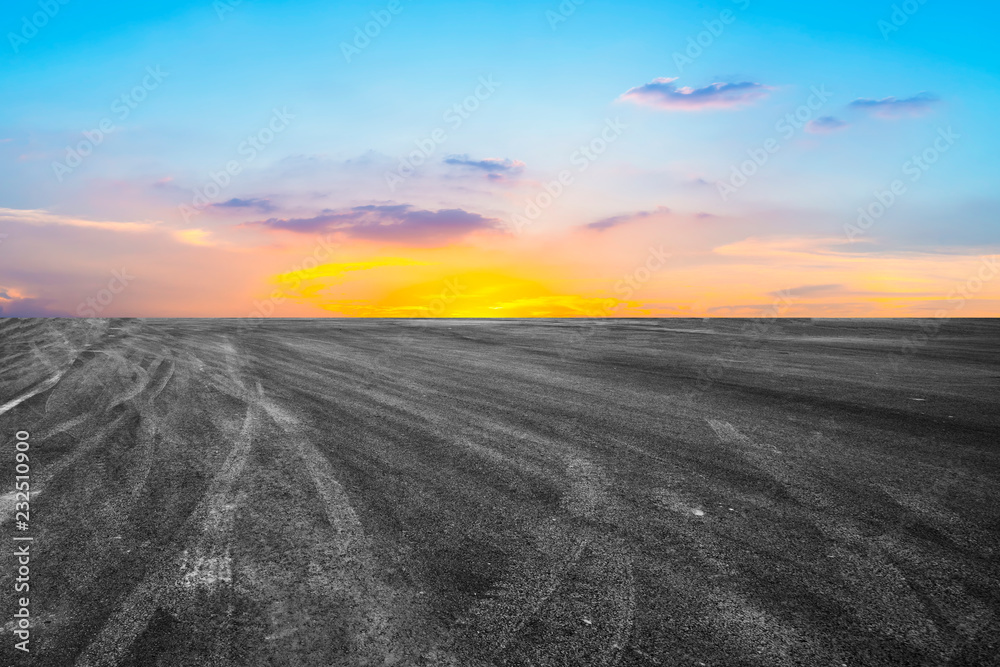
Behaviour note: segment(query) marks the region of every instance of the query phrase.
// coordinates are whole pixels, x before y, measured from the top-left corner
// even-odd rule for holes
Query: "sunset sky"
[[[486,3],[397,0],[362,3],[248,0],[115,2],[13,0],[0,9],[0,316],[354,316],[375,317],[774,316],[987,316],[1000,314],[999,54],[994,32],[1000,9],[989,3],[940,1],[811,3],[755,0],[690,2],[581,0]]]

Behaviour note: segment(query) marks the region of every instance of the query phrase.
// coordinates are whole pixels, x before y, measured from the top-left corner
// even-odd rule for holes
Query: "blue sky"
[[[603,218],[629,215],[653,225],[643,213],[664,208],[691,219],[628,232],[637,248],[662,231],[695,254],[757,238],[832,239],[897,178],[906,180],[906,191],[865,235],[857,255],[916,253],[979,258],[998,246],[997,156],[998,58],[992,34],[1000,9],[980,3],[911,2],[900,12],[903,3],[681,2],[400,2],[394,15],[389,3],[265,2],[8,2],[0,14],[5,38],[0,47],[0,204],[16,239],[18,225],[44,226],[58,244],[61,222],[18,222],[17,211],[42,211],[71,220],[147,222],[174,238],[201,239],[196,252],[220,254],[190,261],[212,280],[234,249],[267,253],[309,243],[305,236],[264,234],[254,218],[307,219],[324,211],[391,202],[431,211],[458,209],[509,223],[563,169],[574,169],[574,182],[525,234],[568,234],[564,247],[587,251],[574,231]],[[277,108],[292,119],[221,192],[216,202],[268,200],[267,206],[200,210],[196,220],[186,219],[178,209],[230,160],[241,161],[240,143],[266,126]],[[0,271],[0,287],[71,312],[79,294],[39,275]],[[386,173],[439,127],[448,135],[397,190],[386,187]],[[108,118],[116,128],[61,181],[52,165]],[[572,155],[599,135],[610,118],[626,128],[584,172],[576,173]],[[771,139],[780,146],[735,192],[723,198],[719,184]],[[451,238],[452,258],[502,248],[514,265],[540,261],[503,242]],[[498,85],[457,128],[445,121],[447,110],[475,93],[483,76]],[[784,135],[780,121],[806,104],[816,88],[830,95],[806,119],[827,121]],[[909,160],[932,147],[943,131],[956,138],[915,181],[903,174]],[[392,20],[347,60],[343,47],[372,19],[372,11]],[[516,162],[517,168],[494,174],[446,160],[451,155]],[[164,73],[122,119],[120,100],[147,79],[150,70]],[[269,285],[266,275],[242,275],[230,285],[239,300]],[[712,86],[758,85],[759,96],[735,101],[718,96]],[[345,261],[395,251],[344,244]],[[98,264],[79,266],[82,281],[100,284]],[[651,283],[650,303],[666,303],[672,296]],[[35,32],[23,27],[46,8],[51,15]],[[723,296],[688,295],[686,303],[706,305]],[[149,294],[180,289],[167,281]],[[295,314],[318,307],[300,299]],[[701,51],[686,51],[701,36]]]

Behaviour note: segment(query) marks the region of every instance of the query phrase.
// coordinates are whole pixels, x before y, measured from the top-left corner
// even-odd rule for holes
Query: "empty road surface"
[[[3,665],[102,666],[410,665],[727,666],[998,665],[1000,652],[1000,321],[950,320],[935,328],[917,321],[560,320],[488,321],[274,320],[253,325],[223,320],[2,320],[0,324],[0,599]],[[11,538],[30,534],[30,658],[14,648],[17,563]],[[15,433],[30,432],[30,527],[19,534],[15,517]]]

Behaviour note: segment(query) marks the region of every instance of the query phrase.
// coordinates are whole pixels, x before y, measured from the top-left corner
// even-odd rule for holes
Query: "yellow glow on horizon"
[[[423,266],[429,263],[402,258],[385,258],[377,260],[364,262],[327,263],[313,268],[294,271],[274,276],[274,282],[281,283],[297,283],[301,281],[323,278],[337,278],[348,272],[366,270],[385,267],[404,266]]]
[[[835,238],[750,239],[680,255],[661,265],[649,263],[648,243],[633,243],[624,235],[616,247],[611,238],[569,234],[560,244],[527,240],[474,247],[406,248],[406,256],[380,256],[381,247],[362,244],[343,249],[357,259],[274,276],[271,284],[280,284],[296,315],[326,314],[345,317],[392,317],[523,318],[719,316],[754,317],[930,316],[936,313],[958,316],[989,314],[1000,298],[1000,280],[986,282],[968,303],[950,303],[947,296],[983,266],[983,256],[951,254],[877,254],[854,250]],[[584,252],[592,261],[579,261]]]

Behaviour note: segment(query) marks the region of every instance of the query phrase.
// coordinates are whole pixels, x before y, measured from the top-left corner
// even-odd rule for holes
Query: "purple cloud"
[[[709,109],[729,109],[746,105],[766,96],[771,89],[759,83],[751,82],[725,83],[713,83],[702,88],[678,87],[674,84],[676,78],[658,78],[647,84],[630,89],[618,99],[666,110],[695,111]]]
[[[807,285],[791,288],[769,293],[769,295],[777,297],[784,296],[802,297],[838,293],[844,290],[844,286],[839,284],[823,284],[819,285]]]
[[[51,307],[56,300],[48,298],[42,298],[20,297],[13,295],[6,288],[0,288],[0,317],[69,317],[73,315]]]
[[[255,198],[249,198],[245,199],[237,198],[233,198],[224,202],[212,204],[213,208],[252,208],[264,213],[271,212],[276,208],[269,199]]]
[[[654,211],[641,211],[633,213],[610,217],[585,225],[585,228],[599,231],[603,231],[632,221],[647,218],[656,215],[669,215],[671,212],[669,208],[661,206]]]
[[[491,175],[495,175],[505,173],[516,173],[522,171],[526,163],[516,160],[496,158],[485,158],[481,160],[473,160],[466,154],[460,155],[449,155],[444,159],[444,163],[450,165],[459,166],[482,170],[487,172]]]
[[[245,224],[303,233],[330,232],[340,232],[355,238],[424,244],[445,243],[476,231],[501,231],[505,228],[500,220],[486,217],[459,209],[443,209],[435,211],[417,209],[405,204],[367,205],[338,210],[326,209],[315,217],[284,219],[274,218]]]
[[[933,106],[939,102],[940,98],[930,92],[922,92],[912,97],[900,100],[894,97],[888,97],[878,100],[863,98],[856,99],[848,105],[852,108],[862,110],[880,118],[891,119],[906,117],[919,116],[931,111]]]
[[[806,124],[805,131],[812,134],[830,134],[848,127],[849,123],[831,116],[825,116],[813,120]]]

